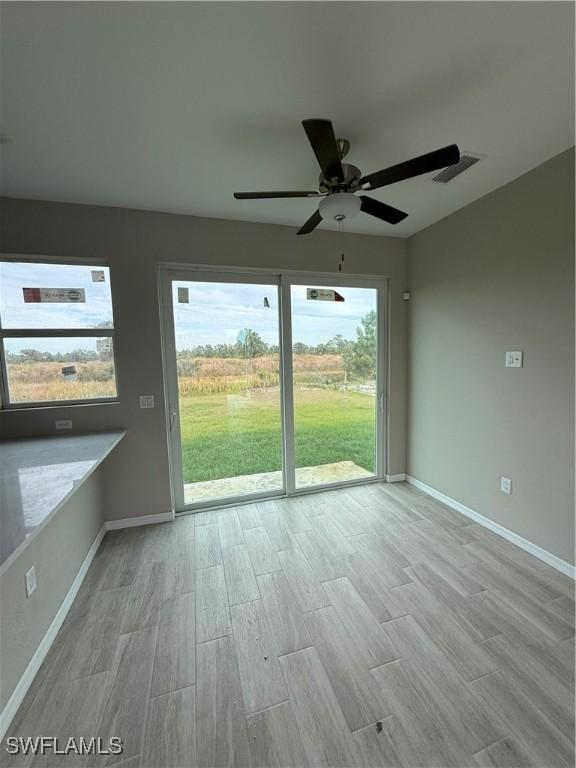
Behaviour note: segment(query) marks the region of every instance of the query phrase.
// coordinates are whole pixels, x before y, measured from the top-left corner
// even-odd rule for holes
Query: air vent
[[[459,162],[444,169],[430,179],[434,182],[446,184],[465,171],[474,165],[480,160],[480,156],[475,156],[467,153],[463,153],[460,158]]]

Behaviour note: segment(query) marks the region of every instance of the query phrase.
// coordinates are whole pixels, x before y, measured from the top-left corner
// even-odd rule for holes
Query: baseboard
[[[526,551],[570,578],[576,579],[576,567],[565,561],[539,546],[497,523],[441,492],[409,475],[405,475],[407,482],[460,513]]]
[[[24,672],[0,716],[0,739],[3,738],[37,673],[68,613],[105,534],[106,529],[104,524],[96,536],[69,589],[56,614]]]
[[[106,531],[122,529],[150,524],[154,524],[172,521],[174,518],[174,514],[171,510],[170,512],[158,513],[147,515],[106,521],[105,526]]]
[[[386,482],[405,482],[407,477],[405,473],[400,473],[398,474],[390,474],[385,475],[385,478]]]

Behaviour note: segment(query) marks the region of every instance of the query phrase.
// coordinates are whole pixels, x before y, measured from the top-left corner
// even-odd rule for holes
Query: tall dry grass
[[[277,373],[279,369],[279,355],[269,355],[247,359],[235,358],[177,357],[178,375],[205,377],[228,376],[263,373]],[[343,361],[341,355],[335,354],[318,355],[308,354],[294,355],[293,365],[295,371],[316,371],[320,372],[344,370]]]
[[[235,393],[249,389],[278,387],[280,378],[278,354],[248,359],[236,358],[186,358],[178,360],[178,378],[180,395]],[[295,378],[299,384],[321,384],[341,382],[344,378],[344,368],[341,356],[336,354],[324,355],[295,355],[293,363]]]
[[[243,376],[183,376],[178,378],[179,393],[182,397],[198,394],[230,394],[252,389],[277,387],[279,383],[279,375],[275,373],[259,373],[253,374],[249,373]]]
[[[46,402],[64,400],[78,400],[107,398],[116,396],[114,381],[106,382],[91,382],[87,381],[65,382],[52,381],[48,382],[9,383],[10,398],[12,403],[23,402]]]
[[[52,362],[28,363],[8,363],[8,379],[11,402],[41,402],[62,400],[93,399],[112,397],[116,395],[112,363],[103,361],[88,361],[75,364],[77,371],[77,381],[65,380],[62,374],[62,368],[72,363]]]
[[[77,381],[63,380],[62,369],[67,363],[46,362],[36,363],[11,363],[7,366],[11,400],[15,402],[47,401],[100,398],[116,396],[112,362],[98,361],[77,362]],[[279,359],[277,354],[249,359],[233,358],[187,358],[177,361],[179,390],[181,396],[235,393],[251,389],[273,388],[279,386]],[[300,384],[332,384],[344,381],[344,368],[341,356],[336,354],[322,355],[295,355],[293,361],[295,380]]]

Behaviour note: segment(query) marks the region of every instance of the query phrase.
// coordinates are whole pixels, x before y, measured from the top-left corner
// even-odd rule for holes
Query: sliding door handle
[[[177,413],[175,409],[171,409],[170,414],[170,431],[173,432],[176,423]]]
[[[385,411],[385,396],[384,391],[380,393],[379,402],[380,410],[383,414]]]

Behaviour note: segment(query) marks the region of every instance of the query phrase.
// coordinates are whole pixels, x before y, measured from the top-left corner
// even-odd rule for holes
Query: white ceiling
[[[536,2],[220,3],[14,3],[2,3],[2,75],[3,195],[128,207],[300,226],[314,210],[317,200],[234,201],[233,191],[316,188],[317,164],[300,123],[304,117],[332,118],[338,135],[353,143],[348,160],[368,173],[456,141],[462,149],[488,156],[446,187],[422,177],[376,191],[374,197],[407,211],[410,217],[395,227],[362,214],[349,222],[348,231],[406,237],[567,149],[574,141],[574,92],[573,3]]]

